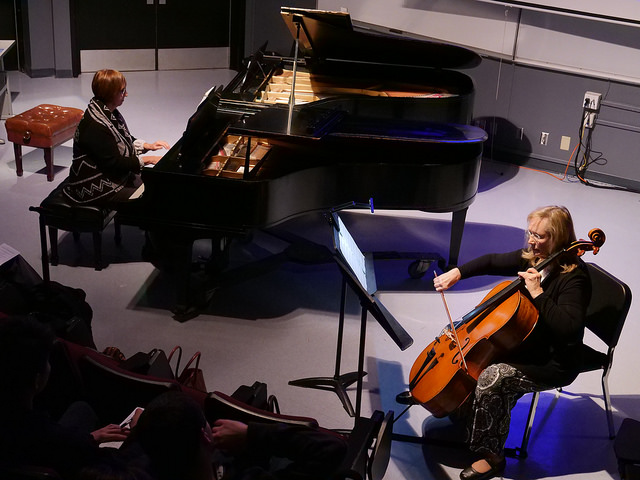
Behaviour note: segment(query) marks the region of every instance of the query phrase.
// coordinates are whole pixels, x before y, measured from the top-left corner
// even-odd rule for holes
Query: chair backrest
[[[382,480],[386,472],[390,459],[394,414],[392,410],[386,414],[376,409],[370,418],[360,417],[356,418],[353,429],[348,436],[348,449],[338,474],[335,480]]]
[[[181,390],[180,385],[175,381],[155,379],[123,370],[100,360],[92,356],[87,355],[80,358],[78,364],[82,378],[87,400],[94,409],[102,422],[107,423],[120,423],[137,407],[144,407],[157,396],[170,390]]]
[[[376,409],[370,418],[366,417],[358,417],[355,419],[354,426],[348,437],[347,451],[335,480],[341,480],[345,479],[352,480],[371,480],[370,474],[371,460],[370,451],[375,441],[384,418],[384,413]],[[375,472],[379,471],[376,467]]]
[[[592,263],[587,264],[592,286],[592,298],[587,310],[586,327],[596,335],[611,348],[616,346],[631,304],[631,291],[626,284],[597,265]]]
[[[80,374],[68,350],[66,341],[58,339],[54,344],[49,359],[51,370],[47,384],[42,392],[37,395],[34,400],[34,405],[37,409],[45,411],[56,421],[66,410],[70,404],[83,398],[83,389]]]
[[[308,417],[296,416],[274,413],[256,408],[246,404],[228,395],[217,391],[209,393],[204,403],[205,416],[211,425],[218,419],[231,419],[245,422],[287,423],[287,424],[307,426],[313,428],[317,428],[318,424],[315,419]]]
[[[374,445],[368,461],[367,470],[369,480],[382,480],[386,472],[390,459],[391,448],[393,429],[394,415],[394,411],[388,411],[381,423],[377,433]]]

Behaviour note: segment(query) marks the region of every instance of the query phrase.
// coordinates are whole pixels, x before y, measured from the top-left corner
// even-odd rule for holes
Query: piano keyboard
[[[222,146],[216,155],[213,155],[203,171],[204,175],[228,178],[242,178],[244,174],[247,149],[247,137],[232,135],[227,135]],[[267,140],[256,138],[252,138],[249,162],[249,171],[252,171],[255,166],[266,156],[270,149],[270,146]]]

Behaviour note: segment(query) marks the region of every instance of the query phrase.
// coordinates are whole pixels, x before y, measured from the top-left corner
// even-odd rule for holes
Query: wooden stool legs
[[[44,156],[46,168],[47,175],[47,179],[49,182],[53,181],[54,177],[53,153],[53,147],[44,147]]]
[[[47,174],[47,180],[51,182],[54,178],[53,150],[53,147],[43,147],[44,153],[45,166]],[[14,143],[14,150],[16,166],[16,172],[17,176],[23,176],[23,171],[22,152],[20,144]]]
[[[16,143],[14,143],[14,150],[16,165],[16,170],[17,176],[22,176],[23,174],[22,157],[21,145]]]

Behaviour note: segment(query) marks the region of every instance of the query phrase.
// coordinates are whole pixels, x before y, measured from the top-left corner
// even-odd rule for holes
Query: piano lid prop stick
[[[300,26],[301,18],[294,15],[293,20],[296,24],[297,28],[295,43],[295,49],[293,67],[293,74],[291,91],[289,101],[289,107],[287,127],[287,135],[291,134],[292,117],[293,113],[293,109],[295,102],[295,89],[297,69],[299,44]]]

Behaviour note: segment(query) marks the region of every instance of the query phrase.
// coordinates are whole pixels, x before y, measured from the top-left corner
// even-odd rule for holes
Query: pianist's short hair
[[[107,69],[103,69],[96,72],[92,81],[92,90],[95,97],[103,102],[108,103],[112,101],[122,90],[126,88],[126,80],[123,74],[117,70]]]

